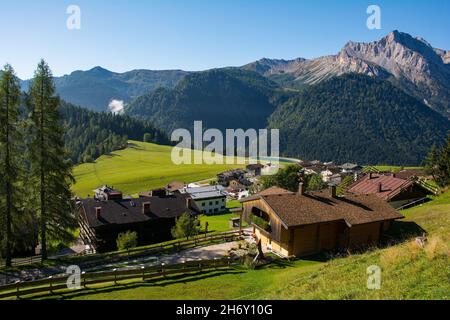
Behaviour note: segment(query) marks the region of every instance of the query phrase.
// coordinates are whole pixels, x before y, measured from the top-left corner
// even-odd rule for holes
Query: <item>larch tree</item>
[[[71,229],[75,227],[76,223],[70,186],[74,181],[72,174],[72,164],[65,149],[64,138],[64,131],[61,115],[59,111],[60,99],[56,94],[51,71],[46,62],[42,60],[38,65],[29,90],[27,102],[29,113],[28,128],[29,138],[28,147],[30,166],[30,185],[34,194],[35,205],[39,219],[41,252],[44,261],[48,256],[48,238],[60,241],[67,241],[72,239]]]
[[[6,266],[10,267],[12,263],[12,258],[13,236],[12,232],[13,220],[19,213],[21,194],[18,189],[19,177],[19,164],[21,163],[20,150],[19,146],[22,140],[20,130],[20,113],[19,109],[20,101],[20,87],[18,79],[15,74],[13,69],[10,65],[6,65],[0,77],[0,174],[0,214],[3,220],[0,225],[2,228],[0,237],[4,245],[4,254],[6,262]]]

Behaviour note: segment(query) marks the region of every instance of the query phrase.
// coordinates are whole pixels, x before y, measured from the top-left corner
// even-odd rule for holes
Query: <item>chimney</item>
[[[335,187],[334,185],[330,187],[330,194],[332,198],[337,198],[337,190],[336,185]]]
[[[186,209],[191,209],[192,207],[192,198],[188,197],[190,198],[186,198]]]
[[[145,215],[149,213],[150,213],[151,203],[149,202],[144,202],[142,205],[142,213]]]
[[[304,185],[303,182],[300,182],[298,188],[298,195],[304,195],[305,191]]]
[[[382,185],[380,181],[378,184],[378,192],[381,193],[382,191]]]
[[[96,216],[97,220],[100,220],[101,216],[101,207],[97,207],[95,208]]]

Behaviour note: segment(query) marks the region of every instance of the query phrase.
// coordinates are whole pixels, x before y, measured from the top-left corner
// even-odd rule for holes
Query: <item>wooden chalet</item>
[[[363,195],[372,194],[389,203],[393,208],[399,208],[405,205],[425,198],[429,195],[433,194],[432,192],[421,185],[414,179],[413,180],[414,175],[409,176],[405,174],[408,179],[402,178],[393,173],[368,173],[354,183],[348,188],[348,192],[358,195]]]
[[[312,254],[325,250],[332,250],[364,247],[377,244],[383,232],[389,228],[394,220],[404,218],[383,200],[374,195],[348,195],[344,197],[336,197],[336,188],[332,187],[329,191],[323,192],[305,193],[301,183],[297,193],[274,187],[266,190],[254,196],[241,200],[243,207],[243,218],[253,226],[255,237],[261,241],[263,247],[284,256],[299,256]]]
[[[191,200],[189,196],[178,193],[170,195],[163,193],[155,192],[151,197],[141,197],[137,199],[123,198],[120,192],[111,189],[102,190],[102,192],[115,194],[112,199],[106,195],[97,194],[94,198],[83,199],[79,201],[79,224],[81,228],[80,235],[85,244],[89,245],[98,252],[103,252],[117,250],[116,241],[119,234],[128,231],[135,231],[138,235],[138,244],[142,245],[160,242],[172,239],[171,230],[175,223],[177,218],[185,212],[196,214],[195,210],[192,209]],[[120,197],[116,194],[120,193]]]

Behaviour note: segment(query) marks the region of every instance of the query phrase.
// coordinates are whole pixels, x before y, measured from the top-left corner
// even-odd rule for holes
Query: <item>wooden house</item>
[[[336,188],[332,187],[329,191],[305,193],[301,183],[297,193],[278,188],[270,188],[254,196],[241,200],[243,207],[243,219],[253,226],[255,238],[260,239],[263,247],[284,256],[299,256],[312,254],[325,250],[332,250],[364,247],[378,244],[381,234],[391,226],[393,220],[404,218],[384,201],[373,195],[365,195],[361,196],[351,195],[340,197],[336,196]]]
[[[368,174],[359,179],[348,188],[348,192],[358,195],[363,195],[372,194],[389,203],[392,207],[397,208],[416,201],[423,199],[432,194],[432,192],[421,185],[413,179],[404,179],[399,177],[393,173],[368,173]]]
[[[141,197],[137,199],[127,199],[116,196],[112,199],[89,198],[80,200],[79,205],[79,223],[81,231],[80,235],[86,245],[90,246],[98,252],[103,252],[116,250],[116,241],[119,234],[128,231],[132,231],[137,232],[139,245],[143,245],[160,242],[172,239],[171,230],[175,223],[177,218],[186,212],[193,214],[198,213],[193,209],[192,200],[188,195],[178,193],[173,195],[160,194],[149,197]]]

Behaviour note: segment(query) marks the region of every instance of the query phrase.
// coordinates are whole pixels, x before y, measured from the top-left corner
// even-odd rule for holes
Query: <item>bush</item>
[[[127,231],[127,232],[119,234],[116,242],[117,244],[118,250],[128,250],[132,248],[135,248],[137,245],[138,236],[136,232]]]
[[[173,237],[176,238],[182,238],[187,237],[185,238],[189,239],[189,237],[197,235],[200,231],[200,222],[197,216],[192,216],[188,213],[185,213],[177,219],[176,224],[171,231]]]

